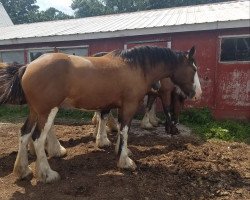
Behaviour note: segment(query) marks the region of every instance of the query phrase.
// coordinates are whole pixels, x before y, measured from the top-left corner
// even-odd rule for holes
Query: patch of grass
[[[8,105],[4,105],[0,106],[0,122],[20,122],[25,120],[28,115],[29,111],[27,105],[22,106]],[[57,121],[61,122],[65,122],[69,121],[69,123],[85,123],[90,121],[93,115],[93,112],[84,112],[79,110],[73,109],[60,109],[56,117],[56,123]]]
[[[248,122],[237,121],[229,120],[218,121],[213,118],[211,112],[208,108],[203,108],[201,109],[189,109],[185,111],[181,114],[180,121],[184,124],[188,126],[197,134],[206,139],[210,139],[212,138],[219,139],[227,141],[234,141],[245,142],[249,144],[250,144],[250,123]]]
[[[228,120],[220,121],[214,120],[210,111],[208,108],[204,108],[200,109],[188,109],[183,112],[180,117],[180,122],[190,127],[193,131],[195,133],[206,139],[214,138],[229,141],[236,141],[245,142],[250,144],[250,122],[245,122]],[[82,124],[90,122],[94,112],[84,112],[79,110],[73,109],[60,109],[56,117],[56,122],[68,124]],[[28,106],[17,106],[5,105],[0,107],[0,122],[23,122],[28,115]],[[143,116],[142,114],[137,114],[135,118],[141,120]],[[159,113],[158,116],[163,119],[164,117],[163,113]],[[116,112],[113,113],[116,115]]]
[[[21,106],[5,105],[1,105],[0,108],[0,122],[19,122],[23,120],[23,119],[27,117],[29,110],[28,112],[28,108],[25,104],[25,106]]]

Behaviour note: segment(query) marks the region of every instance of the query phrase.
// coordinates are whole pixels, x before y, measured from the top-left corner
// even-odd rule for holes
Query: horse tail
[[[0,91],[2,91],[0,94],[0,105],[3,104],[15,104],[19,105],[26,104],[27,102],[24,93],[21,83],[22,78],[26,70],[26,66],[15,65],[11,65],[0,69]]]

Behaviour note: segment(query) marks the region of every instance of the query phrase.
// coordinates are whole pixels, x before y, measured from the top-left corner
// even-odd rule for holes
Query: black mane
[[[144,71],[148,71],[150,69],[154,67],[158,64],[163,63],[167,65],[170,65],[174,67],[178,64],[179,59],[181,55],[185,55],[181,52],[175,52],[168,48],[164,48],[153,46],[139,46],[141,47],[136,47],[126,50],[116,50],[111,53],[115,56],[120,56],[124,61],[132,64],[135,66],[140,66]]]

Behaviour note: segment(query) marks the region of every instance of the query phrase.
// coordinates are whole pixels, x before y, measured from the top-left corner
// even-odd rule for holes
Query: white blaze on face
[[[193,96],[193,100],[199,100],[201,98],[202,92],[202,91],[198,75],[197,70],[194,77],[194,78],[195,93],[196,93],[194,97]]]

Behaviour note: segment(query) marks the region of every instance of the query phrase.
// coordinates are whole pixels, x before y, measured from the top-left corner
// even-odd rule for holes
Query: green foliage
[[[30,17],[34,15],[38,12],[39,6],[35,5],[36,1],[37,0],[0,0],[4,7],[14,24],[30,23],[33,22],[32,17]]]
[[[145,10],[164,8],[182,6],[193,5],[198,4],[211,3],[227,1],[229,0],[191,0],[193,1],[187,0],[178,0],[174,1],[170,0],[119,0],[73,0],[72,6],[71,6],[74,11],[75,9],[75,16],[78,17],[85,17],[101,15],[117,13],[130,12]]]
[[[74,17],[70,16],[54,8],[50,8],[45,11],[39,11],[39,6],[35,5],[37,1],[35,0],[0,0],[10,17],[14,24],[32,23],[34,22],[49,21],[54,20],[69,19]]]
[[[5,105],[1,105],[0,108],[0,122],[18,122],[22,121],[27,118],[29,111],[27,106]],[[71,109],[59,109],[59,111],[56,117],[56,120],[60,122],[71,123],[78,123],[89,122],[91,119],[93,115],[93,112],[84,112],[79,110]]]
[[[193,131],[195,133],[206,139],[214,138],[229,141],[238,141],[245,142],[250,144],[250,123],[248,122],[233,121],[231,120],[220,121],[214,120],[210,111],[208,108],[204,108],[200,109],[188,109],[184,111],[181,115],[180,119],[181,123],[186,125],[190,127]],[[68,124],[69,123],[85,123],[90,121],[93,115],[93,112],[84,112],[79,110],[65,109],[60,109],[56,117],[56,121]],[[19,122],[24,120],[28,115],[28,110],[27,106],[6,106],[0,106],[0,122]],[[136,119],[141,119],[143,115],[137,115]]]
[[[248,143],[250,143],[250,123],[238,121],[228,120],[218,121],[213,119],[211,112],[206,108],[202,108],[204,109],[189,109],[185,111],[181,114],[180,121],[184,124],[192,128],[194,132],[206,139],[217,138],[215,139],[220,139],[228,141],[242,141]]]
[[[17,106],[5,105],[1,105],[0,108],[0,122],[17,122],[23,119],[24,118],[26,118],[28,114],[28,110],[27,106]]]
[[[70,16],[52,7],[48,8],[47,10],[43,11],[42,11],[38,13],[33,17],[35,17],[34,21],[38,22],[45,21],[52,21],[57,20],[70,19],[74,17],[72,16]]]

